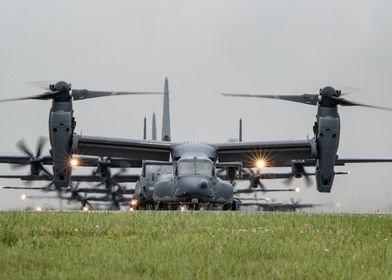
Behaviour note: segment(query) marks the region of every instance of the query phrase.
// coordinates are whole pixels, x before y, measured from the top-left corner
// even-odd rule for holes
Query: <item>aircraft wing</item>
[[[45,190],[45,188],[41,187],[32,187],[24,186],[20,187],[10,186],[0,186],[0,190],[3,189],[21,190]]]
[[[4,155],[0,155],[0,163],[17,164],[26,164],[26,165],[30,164],[31,159],[30,156],[11,155],[7,154],[2,154]],[[42,159],[43,164],[52,164],[52,160],[51,156],[44,156],[40,158]]]
[[[340,157],[336,160],[335,165],[344,165],[347,163],[377,163],[388,162],[392,162],[392,158],[390,157],[380,157],[354,158],[340,158]]]
[[[233,190],[233,193],[236,194],[240,194],[244,193],[246,194],[258,192],[263,192],[261,193],[270,192],[295,192],[298,190],[291,188],[273,189],[257,189],[247,188],[245,189],[237,189]]]
[[[142,167],[142,160],[134,160],[130,159],[120,158],[112,157],[114,158],[110,158],[110,167],[116,168],[137,167]],[[12,164],[23,165],[29,165],[32,160],[30,156],[10,155],[7,155],[3,154],[5,155],[0,155],[0,163]],[[96,167],[98,164],[100,158],[91,156],[76,156],[72,158],[78,159],[78,166],[85,167]],[[45,165],[52,165],[53,161],[51,156],[47,155],[47,156],[40,157],[39,161]]]
[[[279,167],[290,166],[292,160],[312,160],[312,142],[308,140],[301,140],[297,141],[292,140],[288,141],[255,142],[243,142],[231,143],[215,144],[218,152],[219,162],[242,162],[244,167],[254,167],[257,160],[262,159],[266,161],[268,167]]]
[[[149,160],[168,161],[170,157],[171,147],[171,143],[167,142],[140,140],[134,140],[110,138],[83,136],[78,135],[74,137],[75,154],[78,154],[100,156],[111,157],[127,158],[135,160]]]
[[[236,181],[241,180],[249,180],[257,176],[260,179],[285,179],[290,178],[293,176],[292,172],[280,173],[264,173],[256,174],[254,175],[242,172],[241,178],[237,178],[235,179]],[[223,173],[216,174],[218,175],[216,176],[225,181],[229,181],[231,179],[226,175],[228,174],[221,172]],[[312,174],[307,174],[310,175],[314,175],[314,173]]]
[[[70,193],[74,192],[77,193],[81,193],[85,194],[89,193],[98,194],[111,194],[111,190],[106,189],[102,188],[79,188],[75,190],[69,189],[63,190],[63,192]],[[46,188],[42,187],[31,187],[23,186],[19,187],[11,186],[0,186],[0,189],[22,190],[33,190],[50,191]],[[122,189],[122,190],[118,192],[118,194],[125,195],[131,195],[135,193],[135,189]],[[110,201],[110,197],[106,197],[106,201]],[[41,198],[50,198],[46,196],[41,196],[43,197],[38,197]],[[30,197],[33,198],[39,198],[37,197]],[[63,198],[59,197],[61,198],[59,199],[65,199]]]
[[[111,190],[106,189],[102,188],[79,188],[75,190],[74,191],[74,192],[79,193],[87,193],[104,194],[111,194]],[[135,189],[123,189],[117,193],[124,195],[128,195],[133,194],[135,193]],[[72,190],[65,190],[68,192],[72,192]]]
[[[243,202],[239,203],[239,206],[255,206],[259,207],[264,211],[271,212],[275,211],[286,212],[293,212],[299,209],[311,208],[315,207],[324,206],[320,204],[294,204],[286,203],[288,204],[280,203],[268,203],[258,202],[254,201],[256,202]]]
[[[23,181],[51,181],[54,179],[53,176],[50,176],[45,174],[43,175],[0,175],[0,178],[9,179],[20,179]],[[71,177],[71,181],[76,182],[102,182],[103,180],[104,179],[99,176],[89,175],[72,175]],[[112,178],[115,182],[120,183],[133,182],[137,182],[141,176],[137,174],[120,174],[113,177]]]

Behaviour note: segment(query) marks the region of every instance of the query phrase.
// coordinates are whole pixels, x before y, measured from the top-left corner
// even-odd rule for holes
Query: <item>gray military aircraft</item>
[[[57,188],[67,188],[70,184],[71,173],[70,162],[72,160],[71,149],[73,135],[76,125],[75,119],[73,115],[73,101],[109,96],[126,95],[140,95],[163,94],[160,92],[133,92],[111,91],[94,91],[83,89],[72,89],[70,84],[60,81],[55,84],[49,85],[48,91],[41,94],[27,97],[15,98],[1,100],[1,102],[24,100],[52,100],[52,106],[49,115],[49,135],[50,143],[52,148],[50,152],[53,167],[54,183]],[[26,152],[29,161],[37,163],[42,167],[40,153],[41,149],[38,149],[36,155],[29,152],[23,144],[19,147]],[[46,173],[44,169],[39,168]]]
[[[249,200],[245,200],[241,201],[240,208],[245,207],[256,207],[260,210],[267,212],[277,212],[275,211],[284,212],[294,212],[298,210],[307,209],[317,207],[329,206],[328,205],[320,204],[306,203],[302,203],[298,200],[291,199],[289,203],[282,203],[272,202],[264,199],[247,199]]]
[[[392,110],[391,108],[369,105],[347,100],[341,97],[342,92],[331,87],[327,86],[320,90],[319,94],[287,95],[260,95],[242,94],[224,93],[221,95],[232,97],[240,97],[267,98],[284,100],[302,103],[310,105],[317,106],[317,112],[316,121],[313,127],[314,134],[314,138],[308,141],[311,147],[311,155],[309,158],[293,159],[291,165],[294,177],[300,177],[305,175],[304,166],[316,166],[315,173],[318,192],[330,192],[331,190],[335,174],[334,165],[343,165],[347,163],[380,162],[390,162],[390,158],[339,158],[337,152],[339,144],[340,132],[340,118],[338,112],[338,105],[343,106],[357,106],[388,110]]]
[[[153,201],[168,205],[189,203],[194,204],[207,203],[229,205],[234,202],[233,197],[233,189],[231,185],[218,180],[216,174],[216,167],[229,169],[229,176],[238,175],[239,166],[248,167],[253,167],[261,162],[270,167],[292,167],[292,176],[297,177],[306,176],[303,166],[317,166],[315,171],[317,187],[320,192],[330,192],[335,174],[334,166],[348,163],[369,162],[391,162],[392,158],[337,158],[337,148],[340,129],[337,111],[337,105],[354,105],[359,106],[359,104],[338,97],[339,92],[327,86],[317,97],[307,95],[306,98],[318,105],[318,117],[315,127],[315,137],[309,140],[293,141],[249,142],[225,143],[173,143],[107,138],[74,135],[73,141],[74,153],[86,155],[107,155],[128,158],[168,162],[171,156],[173,168],[173,174],[166,173],[153,187]],[[171,134],[167,134],[168,140]]]
[[[231,181],[238,177],[241,167],[267,166],[272,167],[291,167],[295,177],[300,177],[305,175],[303,166],[316,166],[316,177],[317,189],[321,192],[330,192],[335,174],[334,166],[360,162],[391,162],[392,158],[338,158],[337,153],[340,129],[337,105],[354,106],[363,105],[340,98],[340,92],[328,87],[321,90],[319,95],[306,95],[301,97],[304,103],[318,105],[318,114],[315,126],[315,137],[311,139],[294,141],[240,142],[232,143],[171,143],[169,109],[169,97],[168,84],[165,80],[163,124],[161,141],[137,140],[97,137],[74,134],[75,122],[72,113],[72,101],[76,100],[101,96],[95,92],[84,90],[71,90],[71,86],[64,82],[59,82],[50,87],[50,91],[40,95],[21,99],[52,99],[52,106],[49,125],[52,151],[54,178],[55,187],[62,188],[69,186],[71,171],[68,164],[74,155],[129,159],[138,161],[144,161],[146,166],[151,162],[172,166],[171,175],[166,170],[155,183],[152,192],[153,201],[164,207],[188,204],[197,207],[204,204],[211,205],[219,204],[226,208],[237,208],[233,193],[233,186],[220,180],[217,176],[217,168],[225,168]],[[144,192],[135,189],[135,196]],[[104,95],[115,95],[105,91]],[[144,184],[139,184],[142,189]]]

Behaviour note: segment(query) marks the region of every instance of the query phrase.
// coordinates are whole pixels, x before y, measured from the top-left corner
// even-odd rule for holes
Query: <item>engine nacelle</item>
[[[60,103],[56,104],[54,102],[49,118],[49,131],[51,147],[51,153],[53,160],[53,170],[55,185],[58,188],[65,188],[69,186],[71,174],[72,170],[70,164],[72,139],[74,124],[72,106],[69,102],[64,102],[64,104]]]
[[[227,167],[226,169],[226,173],[229,180],[231,182],[235,180],[237,176],[237,168],[235,167]]]
[[[30,173],[33,175],[38,176],[40,173],[42,169],[41,170],[42,166],[42,163],[38,160],[33,160],[35,159],[31,160],[30,165]]]
[[[292,173],[295,178],[301,178],[305,173],[304,164],[305,166],[305,161],[301,160],[293,160],[292,162],[291,160],[291,165]]]
[[[334,170],[335,161],[337,157],[337,152],[339,143],[340,133],[340,120],[336,110],[334,115],[319,116],[318,121],[318,128],[316,136],[317,142],[318,157],[316,165],[316,176],[317,188],[319,192],[330,192],[334,178],[335,173]],[[324,109],[323,107],[318,109]]]

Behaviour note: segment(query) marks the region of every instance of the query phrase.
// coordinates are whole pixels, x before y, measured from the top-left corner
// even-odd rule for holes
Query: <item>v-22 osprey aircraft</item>
[[[73,116],[72,101],[103,96],[134,94],[134,92],[104,92],[84,90],[72,90],[71,85],[65,82],[59,82],[50,86],[49,91],[43,94],[29,97],[13,99],[18,100],[31,99],[52,100],[52,107],[50,111],[49,124],[51,151],[53,159],[54,184],[58,188],[67,188],[70,184],[72,170],[69,163],[74,155],[84,156],[111,157],[144,161],[144,167],[148,166],[149,161],[173,166],[172,172],[161,175],[153,187],[152,193],[153,201],[163,206],[187,204],[195,205],[210,204],[219,204],[225,207],[235,207],[235,201],[233,195],[233,186],[217,178],[216,167],[225,168],[231,181],[240,175],[241,167],[253,167],[259,164],[271,167],[291,167],[295,177],[301,177],[305,166],[315,166],[317,188],[319,192],[330,192],[335,175],[334,166],[349,163],[372,162],[391,162],[392,158],[340,158],[337,154],[340,130],[340,122],[337,105],[350,106],[370,106],[349,101],[340,97],[341,92],[331,87],[321,89],[319,95],[306,95],[299,97],[292,97],[295,101],[315,105],[318,109],[317,119],[314,126],[315,138],[303,140],[242,142],[230,143],[179,143],[171,142],[170,128],[168,80],[165,80],[164,105],[162,135],[162,141],[136,140],[79,135],[75,133],[75,120]],[[143,204],[142,190],[135,189],[135,196]]]

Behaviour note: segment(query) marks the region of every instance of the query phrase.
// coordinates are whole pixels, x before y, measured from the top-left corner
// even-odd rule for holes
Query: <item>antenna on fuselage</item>
[[[242,142],[242,120],[240,117],[239,124],[239,142]]]
[[[152,140],[156,140],[155,141],[157,140],[157,136],[156,121],[156,117],[155,113],[153,113],[152,122]]]
[[[147,138],[147,120],[145,116],[144,118],[144,122],[143,135],[143,139],[146,140]]]
[[[162,127],[162,141],[166,141],[170,142],[171,141],[170,124],[170,120],[169,101],[169,88],[168,79],[166,76],[165,81],[164,88],[163,107]]]

